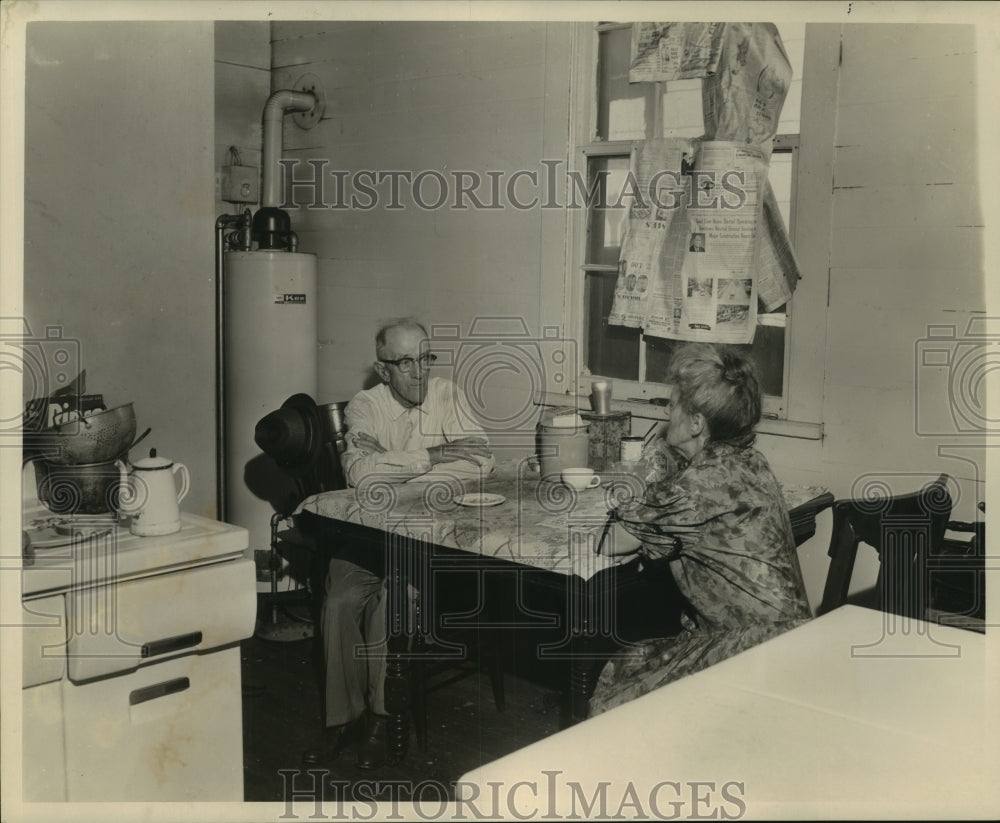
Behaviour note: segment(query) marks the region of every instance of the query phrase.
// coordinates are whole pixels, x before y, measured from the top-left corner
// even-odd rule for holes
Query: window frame
[[[796,254],[804,275],[795,292],[794,318],[785,337],[785,400],[783,409],[766,408],[758,432],[817,440],[822,438],[822,392],[824,372],[829,264],[829,223],[832,204],[832,167],[837,71],[839,64],[839,25],[807,24],[800,127],[797,143],[792,146],[795,193],[789,229],[796,232]],[[569,146],[569,169],[576,175],[587,175],[589,157],[619,155],[630,150],[642,141],[593,141],[597,126],[597,48],[599,31],[632,25],[580,23],[574,27]],[[585,272],[609,268],[586,263],[587,209],[577,209],[569,216],[567,228],[567,268],[564,286],[564,327],[575,340],[585,341]],[[644,418],[663,419],[662,409],[653,402],[665,394],[658,383],[619,380],[614,407]],[[577,383],[584,388],[591,377],[582,358]],[[825,230],[807,238],[805,231],[822,224]]]

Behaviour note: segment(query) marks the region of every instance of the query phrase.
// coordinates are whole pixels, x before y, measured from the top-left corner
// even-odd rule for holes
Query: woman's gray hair
[[[699,413],[705,417],[711,441],[746,441],[761,418],[761,396],[758,378],[752,363],[733,347],[720,344],[698,343],[686,343],[677,348],[670,359],[665,382],[676,386],[676,401],[688,414]]]

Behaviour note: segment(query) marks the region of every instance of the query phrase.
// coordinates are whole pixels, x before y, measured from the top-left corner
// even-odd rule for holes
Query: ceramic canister
[[[589,467],[589,452],[590,448],[589,427],[585,425],[563,426],[555,426],[543,421],[536,428],[536,434],[541,480],[558,481],[563,470],[568,468]]]

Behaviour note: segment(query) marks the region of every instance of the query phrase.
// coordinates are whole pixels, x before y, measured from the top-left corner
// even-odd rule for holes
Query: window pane
[[[770,159],[768,171],[768,179],[771,184],[778,206],[786,228],[791,232],[791,212],[793,156],[792,152],[774,152]]]
[[[792,69],[792,80],[785,98],[778,124],[778,133],[800,133],[801,98],[805,40],[805,23],[786,22],[777,24],[784,48]]]
[[[592,374],[614,378],[638,380],[638,358],[640,335],[639,329],[608,325],[607,319],[612,307],[617,276],[616,272],[589,272],[586,276],[585,298],[586,307],[587,365]]]
[[[630,84],[628,80],[631,43],[631,27],[600,31],[598,46],[598,70],[597,139],[606,140],[620,140],[643,139],[647,136],[645,122],[647,83]]]
[[[694,138],[704,135],[704,127],[701,82],[699,78],[666,82],[662,102],[662,136],[669,138]]]
[[[785,329],[781,327],[765,326],[757,326],[753,344],[736,346],[755,366],[763,394],[779,397],[783,395],[783,377]],[[663,382],[671,353],[681,342],[653,337],[645,337],[646,345],[646,382]]]
[[[785,337],[785,329],[781,327],[765,326],[758,326],[753,345],[737,346],[755,365],[763,394],[780,397],[784,394],[783,380]]]
[[[620,200],[629,167],[629,157],[598,157],[590,159],[588,167],[588,186],[597,183],[597,197],[588,216],[589,239],[586,262],[618,266],[620,251],[620,232],[627,209],[624,205],[620,206],[609,205],[609,200],[613,204]],[[580,196],[577,201],[582,203],[586,197]]]
[[[670,340],[651,336],[646,336],[644,340],[646,344],[646,382],[662,383],[665,377],[670,355],[679,341]]]

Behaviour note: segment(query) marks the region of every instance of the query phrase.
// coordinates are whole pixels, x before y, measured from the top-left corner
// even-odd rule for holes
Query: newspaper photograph
[[[638,22],[633,24],[629,82],[654,82],[708,77],[717,71],[723,36],[726,24],[721,22]]]

